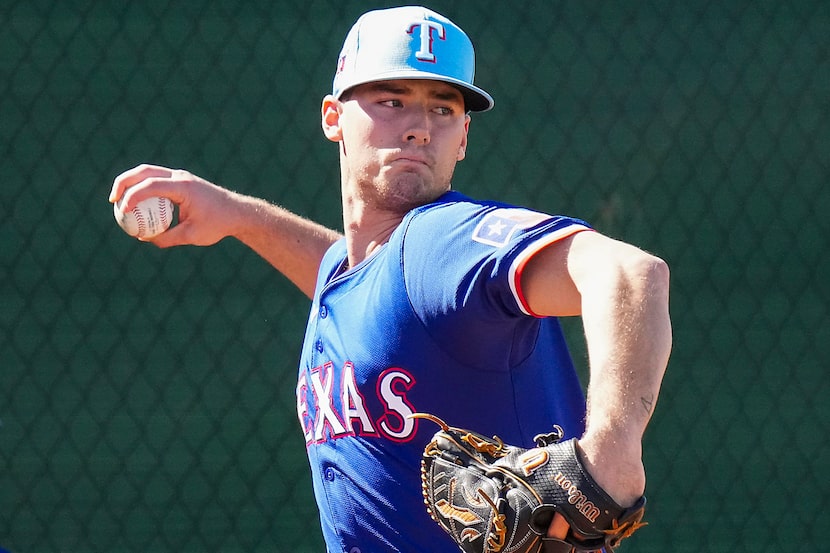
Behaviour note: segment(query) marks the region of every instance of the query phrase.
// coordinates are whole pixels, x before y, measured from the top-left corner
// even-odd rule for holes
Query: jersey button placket
[[[321,303],[318,309],[318,320],[322,321],[328,317],[329,311],[325,304]],[[318,337],[315,343],[315,348],[318,353],[323,353],[324,349],[324,345],[322,340]]]

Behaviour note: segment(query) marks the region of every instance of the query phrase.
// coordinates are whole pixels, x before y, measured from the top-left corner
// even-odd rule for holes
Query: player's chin
[[[437,187],[418,179],[400,179],[391,185],[387,194],[385,195],[387,206],[397,211],[405,212],[429,203],[433,202],[444,193],[447,189]]]

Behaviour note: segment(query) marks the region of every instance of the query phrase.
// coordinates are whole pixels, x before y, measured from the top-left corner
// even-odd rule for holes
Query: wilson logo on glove
[[[569,480],[560,472],[557,472],[553,479],[562,489],[568,493],[568,502],[576,507],[579,512],[592,522],[595,522],[600,513],[599,509]]]

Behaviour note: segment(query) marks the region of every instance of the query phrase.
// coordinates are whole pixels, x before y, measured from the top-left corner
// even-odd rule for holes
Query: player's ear
[[[340,126],[341,102],[336,99],[331,95],[326,95],[323,99],[321,109],[321,123],[324,134],[330,141],[338,142],[342,140],[342,133]]]
[[[470,126],[471,117],[467,113],[464,125],[464,132],[461,143],[458,148],[457,161],[462,161],[466,156],[466,150],[468,142],[469,124]]]

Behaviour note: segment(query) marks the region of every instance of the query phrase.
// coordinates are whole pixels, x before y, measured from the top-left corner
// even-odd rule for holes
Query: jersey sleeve
[[[408,221],[402,254],[406,287],[414,309],[437,341],[445,342],[448,348],[467,348],[466,358],[490,366],[499,364],[487,360],[488,356],[508,356],[500,361],[504,366],[516,365],[533,348],[539,332],[538,320],[528,307],[519,284],[523,269],[534,255],[546,247],[575,233],[592,229],[587,223],[579,219],[553,215],[518,207],[467,201],[448,203],[417,214]]]
[[[548,220],[550,226],[545,225],[539,233],[530,233],[525,240],[519,241],[509,255],[510,263],[507,273],[507,281],[513,296],[519,308],[524,314],[539,317],[531,309],[527,302],[520,284],[523,271],[528,262],[538,253],[546,247],[578,232],[592,230],[584,221],[568,218],[559,217]]]

